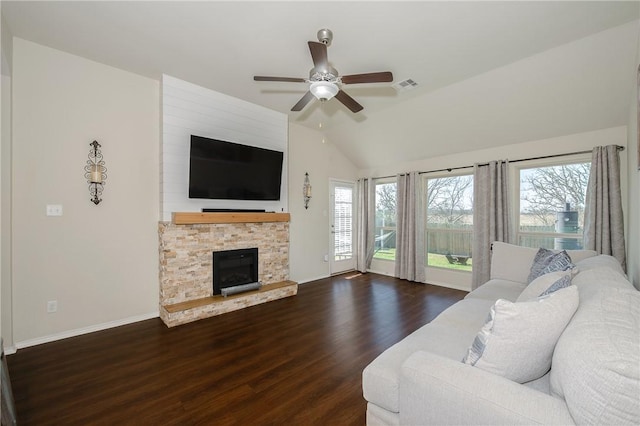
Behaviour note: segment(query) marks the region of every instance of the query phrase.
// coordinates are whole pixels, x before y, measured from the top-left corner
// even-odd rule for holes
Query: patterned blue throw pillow
[[[571,259],[565,250],[556,253],[556,252],[541,247],[536,254],[534,261],[531,267],[528,279],[528,284],[540,276],[551,272],[568,270],[571,269],[575,266],[571,261]]]

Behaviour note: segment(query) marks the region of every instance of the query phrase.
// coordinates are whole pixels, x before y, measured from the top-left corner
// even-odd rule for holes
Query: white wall
[[[13,64],[13,245],[14,338],[17,348],[158,315],[158,242],[157,231],[159,196],[159,82],[20,39],[15,38]],[[108,174],[102,202],[96,206],[91,201],[84,174],[90,142],[95,139],[101,143]],[[62,204],[63,217],[46,217],[46,204]],[[49,300],[58,300],[58,313],[46,313]]]
[[[628,232],[627,245],[628,249],[627,256],[627,272],[629,277],[636,287],[640,289],[640,173],[637,171],[640,166],[640,159],[638,151],[638,144],[640,144],[640,130],[638,126],[640,112],[638,108],[640,88],[638,88],[640,81],[635,81],[630,91],[631,99],[628,127],[628,186],[629,209],[630,214],[626,216],[628,227]],[[640,67],[640,32],[639,30],[635,71]]]
[[[161,179],[161,216],[163,221],[171,221],[171,212],[199,212],[204,208],[247,209],[263,209],[267,211],[287,211],[287,115],[186,82],[163,74],[162,85],[162,125],[163,129]],[[190,134],[205,137],[284,152],[281,194],[281,199],[277,201],[221,200],[188,199]]]
[[[289,124],[289,152],[290,156],[289,173],[289,206],[291,215],[290,232],[290,278],[301,283],[329,276],[330,272],[329,263],[324,261],[324,255],[329,253],[330,233],[330,198],[329,179],[355,181],[357,174],[355,166],[327,139],[323,142],[323,134],[319,131],[311,129],[295,124]],[[304,208],[302,192],[305,172],[308,172],[313,191],[308,210]]]
[[[344,152],[361,168],[410,161],[415,158],[435,157],[542,139],[618,126],[627,125],[629,87],[634,80],[632,73],[637,37],[637,20],[557,47],[428,93],[400,92],[397,97],[407,96],[407,100],[384,110],[366,112],[354,136],[357,143],[344,144]],[[353,131],[351,126],[328,130],[335,139]]]
[[[12,306],[11,277],[11,243],[12,239],[11,220],[11,112],[12,36],[2,15],[0,24],[1,36],[1,64],[0,109],[1,122],[0,143],[0,233],[1,237],[0,242],[0,335],[3,339],[4,347],[9,351],[13,350]]]
[[[615,144],[626,147],[627,143],[627,130],[626,126],[612,128],[510,145],[495,148],[469,151],[464,153],[424,159],[360,171],[360,176],[390,176],[401,172],[438,170],[445,168],[462,167],[493,160],[502,159],[517,160],[542,156],[591,150],[594,146]],[[450,271],[438,268],[427,268],[427,282],[470,291],[471,285],[471,274],[457,271]],[[627,183],[625,177],[627,173],[627,150],[620,152],[623,200],[623,208],[625,212],[625,218],[629,217],[628,211],[635,211],[627,209]],[[392,276],[394,268],[393,262],[378,260],[373,260],[370,270]]]

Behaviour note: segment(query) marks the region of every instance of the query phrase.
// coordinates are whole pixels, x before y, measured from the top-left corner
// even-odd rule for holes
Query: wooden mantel
[[[172,222],[177,225],[200,224],[233,223],[248,223],[271,222],[290,222],[290,213],[284,213],[236,212],[215,212],[211,213],[189,212],[174,212]]]

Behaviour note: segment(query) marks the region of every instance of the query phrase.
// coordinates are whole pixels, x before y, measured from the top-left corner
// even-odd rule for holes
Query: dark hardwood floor
[[[169,329],[158,318],[24,349],[7,357],[18,417],[18,425],[148,424],[153,425],[298,425],[364,425],[366,404],[361,392],[361,374],[364,367],[385,349],[432,319],[449,306],[464,297],[465,292],[410,282],[368,273],[348,280],[353,273],[301,285],[297,296],[276,301]]]

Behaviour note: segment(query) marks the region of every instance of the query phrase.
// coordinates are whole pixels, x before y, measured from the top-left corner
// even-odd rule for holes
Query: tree
[[[461,222],[464,216],[467,215],[472,203],[472,195],[469,190],[472,186],[473,180],[473,176],[456,176],[452,177],[429,179],[427,187],[427,210],[430,223],[443,223],[449,226]]]
[[[583,218],[586,191],[590,170],[590,163],[575,164],[536,168],[521,171],[521,199],[523,203],[521,209],[523,213],[533,215],[537,221],[545,226],[554,226],[556,218],[556,213],[565,210],[566,204],[570,204],[571,210],[579,211],[579,217]]]
[[[395,226],[397,206],[396,202],[397,188],[396,183],[385,183],[376,185],[376,208],[382,218],[383,218],[385,226]]]

